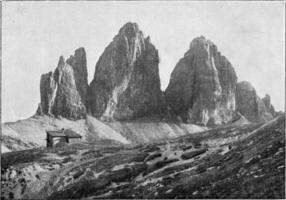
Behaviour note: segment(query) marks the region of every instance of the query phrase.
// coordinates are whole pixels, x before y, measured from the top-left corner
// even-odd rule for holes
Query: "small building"
[[[62,146],[68,144],[72,144],[81,142],[81,138],[83,137],[72,130],[70,129],[61,129],[63,130],[50,131],[46,131],[47,136],[46,141],[47,139],[47,147],[53,147]]]

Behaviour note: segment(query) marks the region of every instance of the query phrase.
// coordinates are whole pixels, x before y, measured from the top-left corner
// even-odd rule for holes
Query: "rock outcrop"
[[[274,107],[271,103],[271,99],[270,95],[266,94],[264,98],[262,98],[262,100],[264,103],[269,112],[271,113],[273,117],[277,115],[276,114]]]
[[[128,23],[123,26],[110,44],[106,48],[96,65],[94,77],[89,88],[89,110],[92,115],[102,120],[127,120],[142,117],[158,116],[164,111],[163,104],[164,106],[162,93],[160,87],[160,82],[158,65],[159,61],[158,51],[150,41],[150,37],[144,38],[143,34],[139,29],[136,23]]]
[[[84,48],[80,48],[75,51],[74,56],[71,56],[67,61],[61,56],[59,60],[57,68],[54,72],[50,72],[41,76],[40,88],[41,98],[41,102],[38,108],[37,113],[51,115],[56,117],[61,116],[70,119],[78,119],[85,118],[86,114],[87,90],[88,87],[87,78],[86,57]]]
[[[232,120],[235,110],[235,90],[237,79],[235,71],[230,62],[218,51],[216,46],[210,41],[201,36],[201,37],[196,38],[191,42],[189,50],[185,54],[183,58],[179,60],[172,73],[170,82],[165,92],[166,96],[166,100],[168,104],[174,112],[177,115],[185,122],[196,123],[208,125],[216,125],[226,123]]]
[[[79,94],[83,103],[87,106],[87,97],[88,87],[88,83],[87,76],[88,78],[87,68],[86,53],[84,48],[79,48],[75,51],[74,55],[71,55],[69,59],[66,60],[66,63],[72,67],[74,71],[74,75],[76,87]]]
[[[243,81],[238,83],[237,82],[236,93],[236,110],[246,117],[249,121],[254,122],[265,122],[273,118],[273,116],[268,108],[265,104],[264,102],[268,103],[268,99],[269,100],[269,104],[267,104],[269,107],[270,103],[270,97],[269,99],[267,98],[263,100],[261,100],[257,94],[255,89],[254,88],[249,82]]]
[[[86,118],[87,113],[103,121],[120,121],[146,118],[151,119],[169,119],[173,121],[211,126],[237,121],[238,116],[243,116],[241,121],[262,122],[272,119],[276,114],[268,94],[261,100],[257,95],[255,89],[247,82],[237,83],[236,72],[227,58],[220,53],[214,43],[202,36],[194,39],[191,43],[189,49],[179,61],[172,72],[170,82],[165,92],[161,91],[158,65],[159,61],[158,51],[150,41],[149,37],[145,38],[143,34],[139,29],[137,24],[129,22],[122,27],[112,41],[106,48],[97,63],[93,80],[88,86],[86,53],[83,47],[78,49],[66,61],[62,56],[55,71],[42,75],[40,84],[41,100],[37,110],[37,115],[61,116],[65,118],[74,120]]]

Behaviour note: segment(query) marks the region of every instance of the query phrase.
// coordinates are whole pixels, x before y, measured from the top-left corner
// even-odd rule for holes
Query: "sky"
[[[222,2],[218,1],[212,2],[205,1],[201,2],[189,1],[123,1],[119,2],[111,1],[106,2],[100,1],[93,2],[83,1],[66,2],[35,1],[31,2],[2,2],[2,121],[5,122],[28,118],[34,114],[40,101],[40,75],[54,70],[57,66],[59,56],[69,57],[78,47],[84,47],[87,54],[88,77],[89,83],[94,75],[96,63],[106,47],[124,24],[128,22],[137,22],[145,37],[150,36],[152,42],[158,50],[160,59],[159,70],[161,81],[161,89],[165,90],[168,84],[171,73],[176,64],[188,49],[190,43],[194,38],[202,35],[216,44],[220,52],[227,57],[235,69],[239,81],[245,80],[250,82],[256,89],[259,96],[263,98],[266,93],[270,95],[272,103],[277,110],[284,110],[285,86],[284,82],[285,74],[285,6],[283,2],[249,2],[236,1]]]

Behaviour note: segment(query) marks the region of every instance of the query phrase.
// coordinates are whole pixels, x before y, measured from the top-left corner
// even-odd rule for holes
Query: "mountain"
[[[244,84],[237,84],[236,72],[227,58],[220,53],[214,43],[202,36],[192,40],[189,49],[179,61],[172,72],[169,84],[165,92],[161,91],[158,65],[159,61],[158,51],[147,36],[146,39],[136,23],[129,22],[124,25],[106,48],[97,62],[93,79],[89,86],[87,79],[86,53],[84,48],[79,48],[66,62],[62,56],[55,71],[42,75],[40,84],[41,100],[37,113],[56,117],[60,116],[72,120],[86,119],[87,113],[102,121],[129,121],[141,119],[179,122],[211,126],[229,123],[236,119],[240,112],[247,120],[255,122],[266,121],[273,118],[276,114],[274,108],[271,104],[269,95],[262,99],[257,96],[254,87],[249,88]]]
[[[236,92],[236,107],[237,111],[247,118],[249,120],[253,122],[265,122],[270,120],[274,118],[271,112],[270,97],[268,98],[266,95],[266,99],[261,100],[257,94],[256,91],[252,85],[248,82],[244,81],[237,83]],[[273,111],[274,109],[272,105]]]
[[[89,86],[87,78],[86,53],[84,48],[79,48],[66,60],[61,56],[55,71],[42,75],[40,85],[41,101],[35,115],[27,119],[2,124],[1,145],[1,199],[140,199],[213,199],[218,198],[235,199],[256,198],[254,199],[274,198],[285,199],[285,115],[274,111],[269,94],[261,100],[252,85],[245,81],[237,83],[237,76],[231,64],[218,50],[215,44],[202,36],[194,39],[184,57],[179,60],[172,73],[170,82],[165,92],[161,92],[158,66],[159,62],[158,52],[149,37],[145,38],[136,23],[126,23],[104,51],[97,62],[94,77]],[[71,129],[82,136],[80,143],[46,148],[46,130]]]
[[[7,153],[1,156],[1,168],[2,180],[1,195],[3,199],[132,199],[242,199],[285,199],[285,116],[280,116],[266,123],[254,124],[224,126],[199,133],[185,135],[178,138],[137,146],[123,146],[114,144],[102,145],[89,145],[85,143],[50,149],[41,148]]]
[[[171,78],[168,86],[165,92],[167,104],[171,107],[175,114],[179,116],[184,122],[195,123],[209,125],[217,125],[230,122],[235,114],[235,92],[237,77],[234,69],[228,59],[219,52],[215,44],[209,40],[202,36],[197,38],[196,38],[191,42],[189,50],[185,54],[179,61],[171,74]]]
[[[41,102],[37,111],[38,114],[45,114],[57,117],[61,116],[70,119],[81,119],[86,117],[87,90],[88,88],[87,77],[86,56],[84,48],[80,48],[75,51],[74,56],[71,56],[67,61],[61,56],[59,60],[58,65],[54,72],[50,72],[41,76],[40,87],[41,98]]]
[[[84,48],[78,48],[66,61],[61,55],[56,70],[42,75],[40,83],[41,100],[36,114],[30,118],[15,122],[2,124],[3,130],[2,139],[3,143],[2,148],[3,152],[22,150],[45,145],[46,130],[56,130],[68,127],[83,136],[83,142],[129,144],[135,145],[157,141],[164,141],[172,138],[205,130],[205,125],[211,127],[226,124],[247,124],[251,122],[264,122],[273,118],[274,109],[270,101],[270,95],[261,100],[256,94],[255,90],[248,82],[237,83],[237,77],[234,69],[229,61],[218,50],[215,44],[202,36],[194,39],[191,43],[189,49],[175,67],[172,73],[170,82],[165,92],[161,91],[158,65],[159,61],[158,51],[151,42],[149,37],[144,37],[137,24],[128,22],[124,25],[106,48],[96,64],[94,78],[88,86],[86,53]]]
[[[89,109],[92,115],[102,120],[127,120],[145,117],[161,116],[164,111],[164,102],[161,89],[160,88],[160,82],[158,65],[159,61],[158,51],[150,41],[150,37],[144,38],[143,34],[139,29],[137,23],[127,23],[120,29],[118,34],[114,38],[112,42],[107,46],[97,62],[94,77],[89,88]]]

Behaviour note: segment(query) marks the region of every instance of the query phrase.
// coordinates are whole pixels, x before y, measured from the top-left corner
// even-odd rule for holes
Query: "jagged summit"
[[[162,93],[160,89],[160,82],[158,65],[159,61],[158,51],[150,41],[150,39],[144,37],[137,24],[129,22],[122,27],[119,32],[105,50],[97,63],[95,73],[89,89],[89,104],[90,112],[96,117],[103,119],[109,119],[123,120],[132,119],[140,117],[153,116],[161,113],[162,101]]]
[[[237,76],[235,70],[229,60],[219,52],[217,46],[210,40],[203,36],[196,37],[190,43],[189,48],[176,65],[172,73],[168,87],[164,93],[160,90],[159,63],[158,51],[151,42],[149,36],[145,38],[137,23],[129,22],[122,26],[100,57],[95,67],[94,78],[88,86],[86,53],[83,47],[78,48],[66,61],[62,55],[55,71],[42,75],[41,80],[41,102],[37,111],[38,114],[46,114],[65,117],[69,119],[84,119],[87,113],[99,119],[108,121],[113,120],[134,120],[139,118],[158,119],[167,119],[189,123],[196,123],[210,126],[231,123],[236,117],[238,111],[251,122],[265,121],[273,118],[277,114],[271,104],[269,94],[262,99],[257,96],[254,87],[249,83],[244,81],[237,84]]]
[[[87,82],[87,78],[86,57],[84,48],[80,48],[75,51],[74,56],[71,56],[66,62],[63,56],[60,56],[57,67],[54,72],[50,72],[41,76],[40,88],[41,98],[41,102],[37,111],[38,114],[45,114],[55,116],[57,117],[60,116],[70,119],[78,119],[85,118],[86,114],[86,99],[88,83]]]
[[[126,35],[128,37],[135,37],[135,36],[138,32],[142,33],[139,29],[138,24],[133,22],[127,22],[126,24],[121,27],[119,31],[119,35]]]
[[[59,66],[65,65],[66,62],[64,57],[62,54],[59,58],[58,65]]]
[[[275,111],[274,107],[271,103],[271,98],[269,94],[266,94],[264,98],[262,98],[262,100],[264,103],[269,112],[271,113],[273,117],[277,115],[276,111]]]
[[[67,59],[66,63],[73,67],[74,73],[75,81],[77,89],[80,95],[82,101],[87,108],[87,102],[88,82],[87,62],[86,57],[86,53],[84,48],[82,47],[79,48],[74,51],[74,55],[72,55]]]
[[[242,88],[244,90],[251,91],[255,91],[256,93],[255,89],[250,82],[246,81],[242,81],[237,83],[237,87]]]
[[[249,121],[254,122],[265,122],[273,118],[273,116],[269,108],[265,105],[265,101],[261,100],[257,94],[255,89],[250,83],[246,81],[242,81],[242,82],[237,83],[236,90],[236,110],[246,117]]]
[[[179,60],[172,73],[170,82],[165,92],[166,94],[166,100],[168,104],[181,119],[186,122],[211,125],[227,123],[232,120],[235,110],[235,89],[237,77],[234,69],[229,61],[217,51],[217,47],[203,36],[193,39],[190,45],[190,49],[185,53],[184,57]]]

